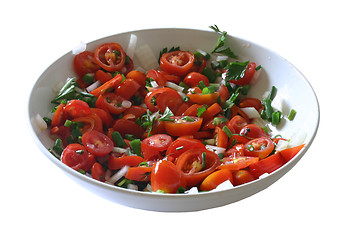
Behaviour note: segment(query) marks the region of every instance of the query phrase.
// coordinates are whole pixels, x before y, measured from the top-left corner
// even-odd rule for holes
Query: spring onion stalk
[[[291,109],[290,114],[289,112],[288,118],[290,121],[294,120],[296,113],[297,112],[293,109]]]
[[[226,134],[230,139],[233,135],[230,129],[226,126],[225,125],[222,129]]]
[[[141,141],[140,139],[136,139],[129,142],[130,146],[130,147],[136,155],[141,156],[142,156],[141,153]]]
[[[116,146],[121,148],[125,148],[127,147],[126,143],[119,132],[118,131],[114,131],[111,135],[112,138]]]
[[[279,111],[274,112],[272,114],[271,123],[274,125],[278,125],[280,123],[281,117],[281,112]]]

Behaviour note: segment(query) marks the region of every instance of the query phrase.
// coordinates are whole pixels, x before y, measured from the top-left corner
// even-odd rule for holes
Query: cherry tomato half
[[[104,169],[100,163],[96,162],[92,165],[91,172],[92,178],[97,180],[100,181],[104,182],[105,180],[105,173]]]
[[[222,160],[222,164],[217,168],[220,169],[227,169],[231,171],[235,171],[246,168],[247,167],[250,165],[259,161],[259,158],[257,157],[240,156],[238,157],[224,157]]]
[[[209,86],[209,82],[208,78],[204,75],[200,73],[196,72],[190,72],[190,73],[186,75],[183,81],[185,84],[192,88],[193,87],[195,87],[200,84],[198,83],[201,81],[207,86]]]
[[[86,149],[92,154],[99,157],[104,156],[108,154],[113,150],[114,146],[113,141],[106,135],[97,131],[89,131],[85,133],[84,133],[82,137],[82,142]]]
[[[95,158],[91,157],[88,152],[86,148],[82,145],[81,144],[73,143],[74,144],[69,144],[63,151],[61,155],[61,161],[68,166],[74,169],[75,170],[80,170],[80,169],[86,172],[90,170],[92,166],[95,162]]]
[[[161,56],[160,61],[160,66],[162,70],[168,73],[173,74],[180,76],[185,76],[190,71],[195,59],[193,54],[191,52],[183,51],[173,51],[171,52],[165,53]]]
[[[177,159],[180,155],[188,150],[193,149],[201,149],[205,150],[206,149],[204,144],[200,141],[196,139],[187,138],[183,137],[179,137],[174,141],[172,143],[168,148],[166,152],[166,156],[168,156],[168,158],[175,159]]]
[[[200,186],[200,190],[203,191],[209,191],[214,189],[219,185],[224,182],[228,180],[233,184],[233,176],[231,172],[227,169],[223,169],[216,171],[207,176],[203,181]]]
[[[234,80],[230,80],[230,82],[235,84],[238,85],[245,85],[249,84],[253,77],[256,71],[256,63],[254,62],[250,62],[247,67],[245,71],[245,73],[243,77],[239,79]]]
[[[244,184],[255,180],[256,179],[250,172],[250,171],[242,169],[242,170],[237,171],[233,173],[233,182],[234,186],[236,186]]]
[[[176,165],[169,161],[163,160],[159,160],[155,165],[152,170],[151,175],[151,185],[154,192],[159,191],[159,190],[166,193],[176,193],[179,188],[182,187],[186,188],[186,183],[183,176],[182,172],[176,167]]]
[[[197,185],[200,183],[220,165],[220,159],[218,155],[211,151],[202,149],[192,149],[185,152],[178,157],[177,161],[176,166],[179,170],[183,172],[184,176],[186,182],[188,187],[192,187]]]
[[[87,73],[95,73],[96,71],[100,69],[100,67],[96,62],[94,59],[94,55],[92,52],[88,51],[84,51],[76,55],[73,62],[74,69],[76,73],[79,77],[81,79]]]
[[[105,43],[97,48],[94,53],[94,59],[97,64],[104,69],[111,72],[118,71],[119,71],[124,67],[125,63],[126,54],[121,45],[116,43]]]
[[[169,121],[165,121],[165,129],[168,134],[172,136],[178,136],[191,135],[196,132],[200,130],[202,122],[202,118],[194,117],[188,117],[174,116],[170,118],[175,120],[174,121],[174,122]]]
[[[270,138],[266,137],[259,137],[261,138],[257,138],[250,141],[244,145],[244,152],[246,156],[258,157],[258,158],[262,159],[268,156],[274,149],[274,144]]]
[[[88,115],[91,114],[91,110],[88,104],[85,102],[81,100],[70,100],[66,105],[64,109],[65,112],[68,117],[72,118],[83,117]]]
[[[164,134],[158,134],[151,136],[144,139],[141,143],[141,151],[145,159],[149,159],[154,156],[158,155],[160,152],[164,151],[170,146],[172,142],[172,138],[168,135]]]

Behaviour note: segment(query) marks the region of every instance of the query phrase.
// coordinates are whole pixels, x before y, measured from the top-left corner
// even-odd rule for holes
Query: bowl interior
[[[306,145],[301,154],[280,169],[273,173],[276,177],[267,177],[246,185],[237,187],[230,191],[223,191],[228,192],[233,191],[223,203],[219,202],[207,205],[203,203],[200,208],[207,208],[217,206],[239,200],[247,196],[243,191],[249,191],[253,194],[263,189],[274,182],[289,170],[300,158],[306,151],[315,137],[319,122],[319,108],[316,96],[310,84],[296,68],[286,60],[277,54],[256,44],[230,35],[227,41],[232,50],[238,54],[240,61],[250,60],[262,65],[262,73],[257,83],[250,89],[249,96],[261,98],[265,92],[270,90],[272,86],[277,86],[277,98],[282,99],[283,112],[285,117],[291,109],[295,109],[298,113],[293,121],[284,120],[274,131],[287,138],[300,135],[304,136]],[[158,194],[130,193],[132,190],[121,189],[98,182],[80,174],[64,165],[57,159],[49,153],[47,149],[53,146],[53,140],[50,136],[48,131],[40,131],[34,120],[37,114],[41,116],[49,116],[52,108],[50,101],[56,95],[55,90],[60,82],[64,82],[67,78],[75,76],[72,66],[73,56],[71,51],[61,57],[47,68],[39,78],[32,89],[29,100],[28,114],[34,137],[40,148],[50,160],[74,177],[100,188],[109,189],[108,195],[121,193],[133,196],[144,196],[158,198]],[[108,42],[116,42],[121,44],[126,50],[131,34],[135,34],[137,38],[137,47],[147,43],[157,56],[162,49],[166,47],[180,46],[182,50],[194,51],[199,49],[209,52],[215,47],[218,36],[215,32],[185,29],[152,29],[129,32],[106,37],[87,44],[87,50],[94,50],[98,45]],[[185,206],[181,208],[171,205],[172,200],[168,201],[166,209],[181,210],[198,210]],[[134,207],[156,210],[165,210],[158,206],[144,206],[144,200]],[[161,199],[175,199],[162,195]],[[190,201],[196,201],[193,195]],[[134,63],[138,62],[135,56]],[[212,193],[204,195],[211,196]],[[185,200],[186,196],[180,198]],[[200,201],[204,201],[203,196]]]

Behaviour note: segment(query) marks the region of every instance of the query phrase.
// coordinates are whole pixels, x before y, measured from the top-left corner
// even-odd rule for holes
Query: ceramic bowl
[[[302,158],[313,142],[319,123],[319,107],[317,98],[310,84],[297,68],[276,53],[257,44],[228,34],[227,44],[240,56],[240,60],[250,60],[262,65],[262,72],[257,82],[248,95],[260,98],[273,86],[277,87],[277,96],[281,96],[284,112],[292,108],[297,110],[297,115],[293,121],[284,120],[276,129],[283,137],[299,136],[299,134],[304,137],[305,147],[289,162],[274,172],[262,178],[246,184],[229,189],[211,192],[205,192],[194,194],[167,194],[143,192],[121,188],[97,181],[70,168],[53,156],[48,150],[54,143],[47,130],[40,130],[34,120],[37,114],[41,116],[47,116],[52,107],[50,101],[56,94],[53,90],[68,77],[76,76],[72,67],[73,55],[71,50],[50,65],[37,80],[30,94],[28,108],[28,117],[34,138],[40,149],[51,162],[61,169],[71,178],[85,188],[107,199],[130,207],[155,211],[194,211],[212,208],[232,203],[248,197],[265,189],[275,182],[291,169]],[[199,49],[209,52],[214,48],[219,35],[211,31],[187,29],[149,29],[122,33],[87,43],[87,50],[93,50],[102,43],[111,42],[117,42],[124,46],[125,51],[131,34],[135,34],[137,38],[137,46],[148,44],[157,55],[164,47],[180,46],[182,50],[194,51]]]

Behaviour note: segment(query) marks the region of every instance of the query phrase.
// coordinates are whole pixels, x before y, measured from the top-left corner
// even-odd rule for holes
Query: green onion
[[[148,162],[141,162],[141,164],[140,162],[138,166],[143,166],[148,167]]]
[[[194,122],[195,120],[195,119],[188,116],[185,116],[180,119],[183,120],[184,120],[188,122]]]
[[[281,112],[279,111],[274,112],[272,114],[271,123],[275,125],[279,124],[281,119]]]
[[[71,126],[73,122],[70,120],[66,120],[64,124],[65,127],[71,127]]]
[[[184,187],[180,186],[177,191],[176,193],[181,193],[179,194],[184,193],[185,193],[186,189]]]
[[[296,113],[297,112],[293,109],[292,108],[288,116],[288,118],[291,122],[295,117]]]
[[[179,146],[181,147],[178,147],[174,150],[178,150],[176,151],[183,149],[185,147],[183,146]]]
[[[116,146],[119,147],[123,148],[127,147],[126,143],[121,135],[118,131],[114,131],[111,135],[112,139],[113,139]]]
[[[272,86],[272,87],[269,98],[272,102],[275,97],[277,92],[277,88],[274,86]]]
[[[209,82],[215,82],[216,78],[216,74],[208,67],[205,67],[203,71],[202,70],[202,74],[206,76],[209,80]]]
[[[201,117],[201,116],[207,109],[206,105],[203,106],[198,108],[197,109],[197,116],[200,117]]]
[[[77,171],[83,174],[87,174],[86,173],[84,170],[80,169],[77,170]]]
[[[203,152],[202,155],[202,169],[205,169],[206,159],[206,152]]]
[[[230,139],[233,135],[230,129],[226,126],[225,125],[222,129],[227,135]]]
[[[63,150],[62,145],[62,140],[60,139],[56,139],[54,143],[53,150],[56,154],[61,155]]]
[[[216,126],[220,125],[227,122],[227,119],[225,118],[219,117],[215,117],[213,120],[213,124]]]
[[[207,87],[203,81],[200,81],[198,85],[197,86],[202,90]]]
[[[266,120],[271,121],[273,112],[273,109],[271,105],[271,100],[269,99],[264,99],[263,102],[264,108],[263,112],[263,116],[262,117]]]
[[[129,142],[130,146],[130,147],[136,155],[141,156],[142,156],[141,153],[141,141],[140,139],[136,139]]]
[[[252,152],[253,151],[255,150],[255,147],[252,145],[247,145],[247,149]]]
[[[78,150],[74,152],[76,152],[76,153],[81,155],[84,154],[85,151],[83,150]]]
[[[48,127],[51,126],[52,120],[51,119],[47,117],[43,117],[43,119],[46,123]]]

